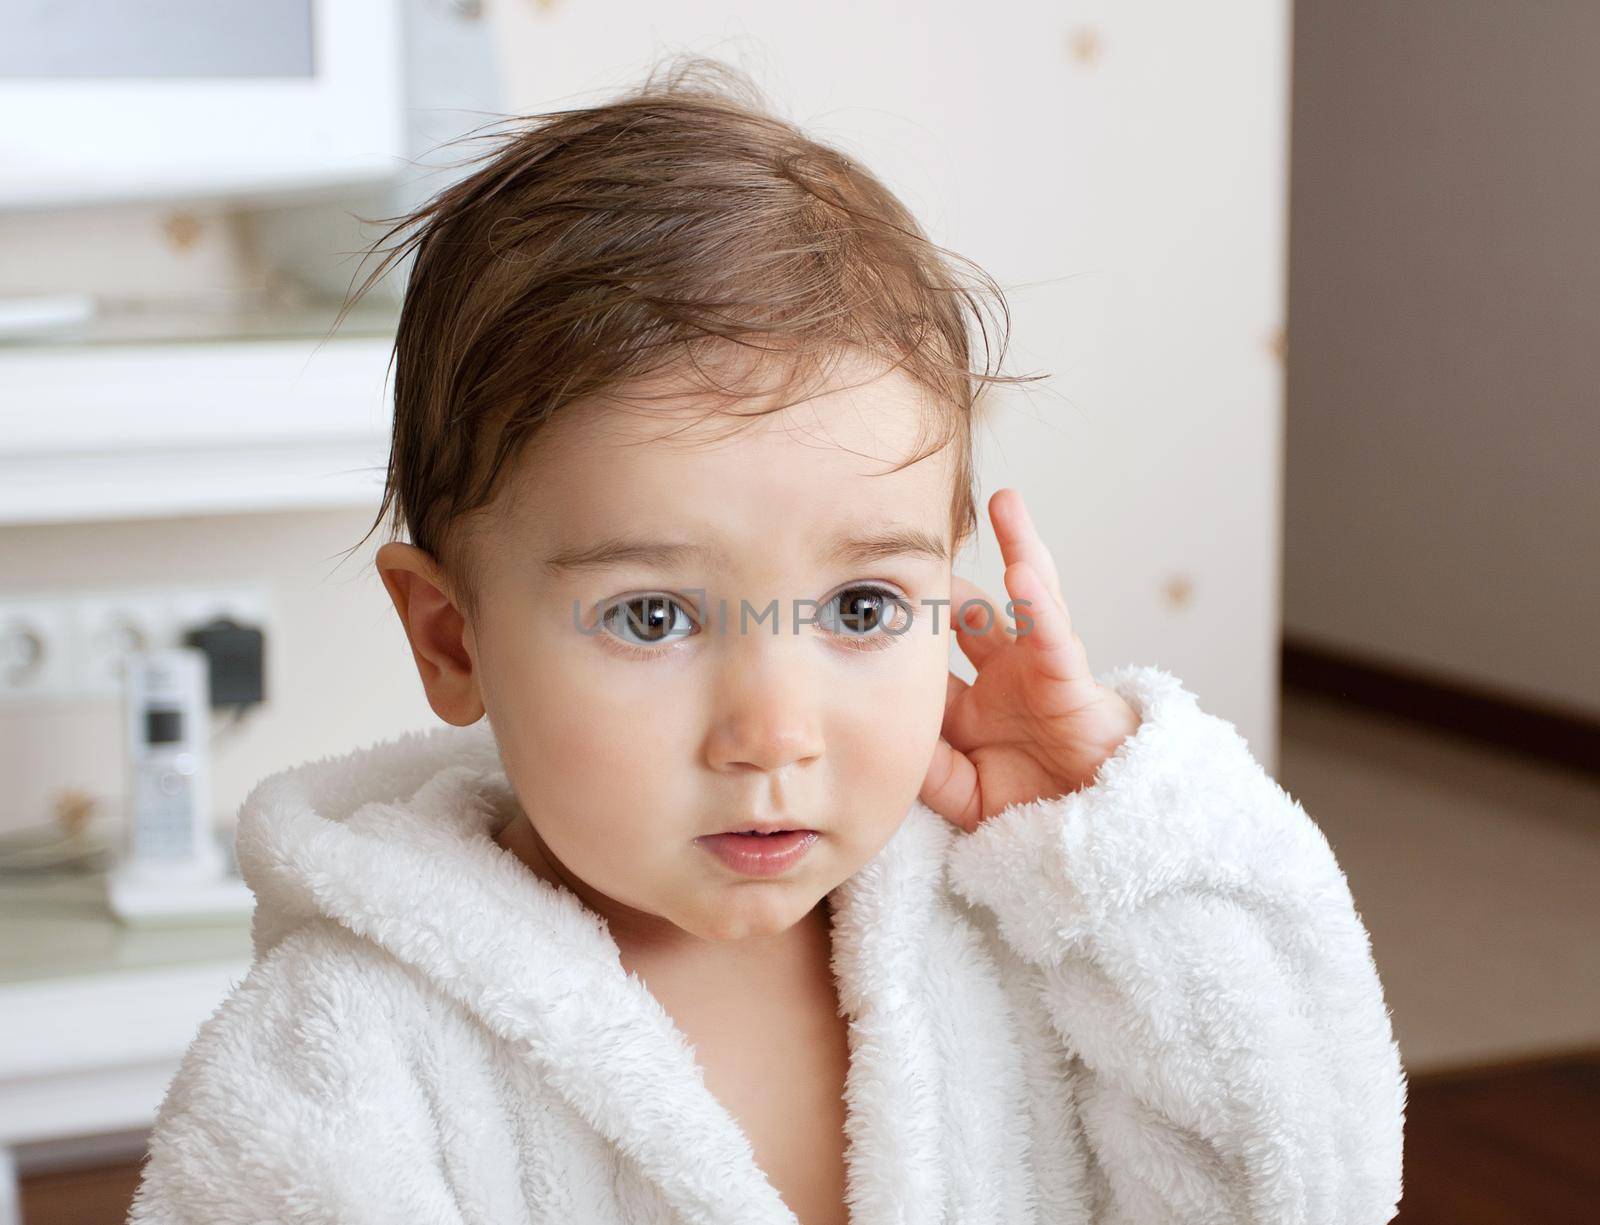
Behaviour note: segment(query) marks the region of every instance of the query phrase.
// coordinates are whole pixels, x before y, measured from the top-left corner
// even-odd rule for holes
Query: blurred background
[[[12,0],[0,5],[0,1001],[0,1222],[121,1222],[156,1106],[194,1031],[249,966],[249,896],[231,869],[231,821],[249,788],[274,770],[433,724],[402,630],[361,540],[376,515],[388,450],[387,368],[403,267],[329,334],[376,226],[446,186],[469,147],[439,145],[500,116],[603,102],[676,53],[709,54],[753,76],[782,115],[872,166],[942,244],[981,263],[1008,291],[1011,372],[1049,372],[1048,382],[987,396],[978,441],[983,493],[1020,486],[1059,563],[1069,604],[1097,671],[1129,660],[1166,666],[1246,736],[1260,761],[1329,834],[1368,927],[1411,1081],[1403,1222],[1590,1222],[1600,1190],[1600,383],[1600,7],[1571,0],[1250,0],[1208,7],[1164,0],[989,4],[575,3],[565,0]],[[986,520],[959,571],[1001,592],[999,553]]]

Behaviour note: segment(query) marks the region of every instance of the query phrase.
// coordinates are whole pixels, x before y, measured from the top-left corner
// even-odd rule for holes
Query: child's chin
[[[787,891],[784,897],[752,898],[751,894],[764,891],[761,886],[737,881],[730,890],[723,891],[720,898],[712,902],[713,913],[696,922],[692,934],[708,941],[730,945],[745,941],[769,940],[790,931],[807,920],[817,917],[823,901],[810,893],[802,895]]]

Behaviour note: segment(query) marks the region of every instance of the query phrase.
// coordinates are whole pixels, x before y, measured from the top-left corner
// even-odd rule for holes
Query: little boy
[[[282,771],[256,786],[239,814],[238,859],[257,896],[252,972],[201,1030],[161,1109],[132,1222],[1039,1222],[1386,1222],[1398,1198],[1403,1079],[1365,935],[1325,839],[1222,721],[1162,669],[1128,665],[1094,676],[1052,560],[1015,489],[995,493],[987,509],[1005,561],[1005,605],[952,573],[977,527],[970,415],[976,388],[1005,376],[972,371],[967,292],[900,203],[859,165],[691,73],[605,106],[542,117],[412,217],[415,258],[397,337],[394,440],[385,503],[411,535],[376,554],[439,728]],[[948,671],[951,635],[977,671],[970,686]]]

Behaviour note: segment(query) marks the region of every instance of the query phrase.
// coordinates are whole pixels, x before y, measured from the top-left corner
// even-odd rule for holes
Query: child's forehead
[[[754,400],[720,404],[690,393],[647,400],[613,395],[569,407],[546,424],[521,463],[519,498],[550,509],[619,504],[631,510],[643,497],[664,508],[740,497],[776,500],[819,497],[828,489],[878,506],[917,498],[925,491],[948,489],[949,447],[897,472],[892,471],[926,449],[930,409],[925,391],[900,370],[862,380],[830,380],[796,400]]]
[[[908,465],[914,436],[842,437],[826,428],[777,421],[773,415],[712,439],[613,436],[563,453],[532,451],[527,479],[521,483],[524,519],[543,525],[547,537],[565,529],[596,533],[642,523],[683,533],[707,533],[741,523],[775,541],[783,528],[892,516],[934,523],[949,510],[951,472],[947,455],[938,453]]]
[[[887,379],[734,421],[686,408],[681,416],[600,410],[563,430],[553,445],[531,447],[508,509],[508,530],[543,559],[578,560],[580,569],[601,552],[643,560],[722,562],[835,552],[834,546],[875,534],[884,548],[949,556],[952,466],[949,446],[908,465],[922,449],[924,407],[918,389]]]

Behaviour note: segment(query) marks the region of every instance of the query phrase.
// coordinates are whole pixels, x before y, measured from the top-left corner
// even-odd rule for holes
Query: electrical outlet
[[[219,617],[231,617],[239,623],[260,626],[271,635],[272,608],[267,588],[253,585],[219,586],[186,588],[154,587],[36,594],[0,600],[0,701],[112,696],[122,693],[122,656],[129,651],[181,646],[184,633]]]
[[[74,633],[69,609],[58,600],[42,596],[0,599],[0,700],[32,701],[44,697],[58,697],[71,692],[74,682],[72,659]]]
[[[166,594],[159,589],[139,591],[83,593],[71,598],[69,605],[76,631],[73,653],[74,689],[81,695],[108,695],[122,692],[122,656],[129,651],[144,651],[166,645],[167,627]]]

